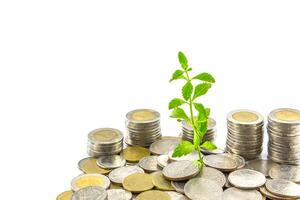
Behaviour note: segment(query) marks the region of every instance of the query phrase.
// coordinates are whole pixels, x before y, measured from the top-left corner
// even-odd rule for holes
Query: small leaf
[[[193,100],[200,96],[205,95],[209,89],[210,89],[211,85],[210,83],[202,83],[200,84],[195,87],[195,89],[193,99]]]
[[[183,74],[184,72],[181,70],[176,70],[173,74],[171,80],[170,78],[170,82],[174,80],[181,79],[184,77]]]
[[[179,143],[173,152],[172,157],[180,157],[184,155],[186,155],[194,151],[194,146],[191,142],[187,141],[181,141],[183,142]]]
[[[192,71],[192,68],[189,68],[185,71]]]
[[[201,148],[208,150],[213,150],[217,148],[217,147],[213,142],[209,141],[205,141],[201,146]]]
[[[211,112],[210,108],[205,108],[206,116],[208,119],[210,115],[210,110]]]
[[[202,137],[204,136],[207,130],[208,123],[207,120],[205,121],[200,122],[200,126],[199,131]]]
[[[188,120],[188,117],[183,109],[179,108],[174,108],[174,109],[171,114],[170,117],[179,119],[184,120]]]
[[[204,106],[200,103],[194,103],[194,106],[195,108],[198,112],[197,120],[201,121],[199,122],[207,120],[206,110],[205,110]]]
[[[172,99],[169,103],[169,109],[172,109],[180,106],[186,103],[185,101],[179,98],[176,98]]]
[[[193,90],[193,86],[189,80],[183,87],[182,90],[182,95],[185,100],[187,100],[191,97]]]
[[[215,79],[214,78],[211,74],[204,72],[205,73],[201,73],[191,79],[196,79],[207,82],[211,83],[215,83]]]
[[[183,54],[185,53],[180,52],[178,53],[178,57],[179,63],[180,63],[182,68],[185,70],[187,69],[188,65],[188,61],[185,55]]]

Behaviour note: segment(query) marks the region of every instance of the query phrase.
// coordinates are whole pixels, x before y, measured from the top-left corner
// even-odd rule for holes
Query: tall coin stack
[[[116,129],[110,128],[102,128],[91,131],[88,135],[88,143],[87,148],[88,154],[92,157],[97,157],[107,155],[113,155],[117,154],[121,152],[123,147],[123,136],[122,132]]]
[[[278,109],[271,112],[268,117],[268,124],[267,129],[269,137],[268,148],[268,155],[270,159],[274,161],[279,163],[300,165],[300,111],[298,110],[286,108]]]
[[[130,111],[126,116],[126,120],[127,136],[125,140],[126,144],[134,146],[141,146],[146,147],[150,146],[153,142],[161,138],[160,118],[160,114],[156,111],[148,109],[138,109],[136,110]]]
[[[215,139],[216,135],[216,121],[214,119],[210,118],[208,120],[208,126],[207,131],[202,141],[204,142],[206,141],[210,141]],[[194,137],[194,132],[192,127],[187,122],[183,121],[182,122],[182,135],[181,135],[183,140],[186,140],[192,142]]]
[[[259,157],[262,151],[263,147],[263,131],[264,121],[262,115],[254,111],[248,110],[236,110],[229,113],[227,117],[227,127],[228,131],[226,143],[226,151],[232,153],[237,154],[247,159],[253,159]]]

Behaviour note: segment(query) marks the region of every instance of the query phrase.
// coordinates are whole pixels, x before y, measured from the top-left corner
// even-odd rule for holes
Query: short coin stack
[[[264,124],[263,117],[258,113],[254,111],[246,110],[236,110],[229,113],[227,117],[227,125],[228,131],[226,143],[226,151],[243,156],[246,159],[253,159],[259,157],[262,151],[263,137],[263,128]]]
[[[208,126],[207,131],[203,139],[203,142],[208,141],[214,140],[216,136],[216,121],[214,119],[210,118],[208,120]],[[185,140],[192,142],[193,141],[194,133],[193,128],[187,122],[183,121],[182,122],[182,139]]]
[[[279,163],[300,165],[300,111],[293,109],[283,108],[281,109],[277,109],[271,112],[268,117],[268,124],[267,128],[269,137],[268,150],[268,154],[270,159],[274,161]]]
[[[117,154],[121,152],[123,148],[123,136],[122,132],[116,129],[110,128],[102,128],[94,130],[88,134],[88,144],[87,148],[88,154],[92,157],[96,157],[108,155],[113,155]]]
[[[161,138],[160,118],[160,114],[156,111],[148,109],[137,109],[139,110],[134,110],[126,114],[126,120],[127,136],[125,140],[125,141],[128,145],[132,145],[134,146],[136,145],[146,147],[150,146],[153,142]]]

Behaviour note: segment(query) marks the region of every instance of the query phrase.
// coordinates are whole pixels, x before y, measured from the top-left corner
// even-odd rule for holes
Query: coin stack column
[[[226,143],[226,151],[242,156],[248,160],[253,159],[259,157],[262,151],[263,147],[263,132],[264,121],[262,115],[254,111],[248,110],[236,110],[229,113],[227,117],[227,129],[228,131]]]

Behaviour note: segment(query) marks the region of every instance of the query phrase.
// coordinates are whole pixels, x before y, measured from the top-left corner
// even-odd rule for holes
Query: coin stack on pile
[[[137,109],[139,110],[134,110],[126,114],[126,120],[127,136],[125,140],[126,144],[134,146],[136,146],[134,145],[146,147],[150,146],[153,142],[161,138],[160,118],[160,114],[156,111],[148,109]]]
[[[274,161],[279,163],[300,165],[300,111],[293,109],[283,108],[281,109],[277,109],[271,112],[268,117],[268,124],[267,129],[269,137],[268,150],[268,155],[270,159]]]
[[[202,141],[204,142],[207,141],[213,141],[216,137],[216,121],[214,119],[210,118],[208,120],[208,126],[207,131]],[[187,122],[183,121],[182,122],[182,135],[181,135],[183,140],[186,140],[191,142],[193,141],[194,133],[193,128]]]
[[[116,129],[110,128],[102,128],[94,130],[88,134],[88,143],[87,148],[88,154],[92,157],[96,157],[108,155],[113,155],[117,154],[121,152],[123,148],[123,136],[122,132]]]
[[[253,159],[259,157],[262,151],[263,147],[262,148],[263,142],[263,132],[264,121],[262,115],[254,111],[246,110],[236,110],[229,113],[227,117],[227,127],[228,131],[226,143],[226,151],[243,156],[246,159]]]

